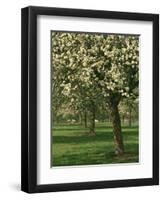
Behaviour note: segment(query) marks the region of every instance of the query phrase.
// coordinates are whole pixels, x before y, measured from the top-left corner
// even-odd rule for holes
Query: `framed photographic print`
[[[22,119],[22,166],[21,170],[22,184],[22,190],[29,193],[74,190],[106,188],[153,185],[159,185],[159,16],[155,14],[133,13],[106,11],[39,7],[30,6],[22,9]]]

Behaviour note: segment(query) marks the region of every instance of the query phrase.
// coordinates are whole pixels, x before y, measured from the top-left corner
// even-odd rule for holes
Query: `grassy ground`
[[[136,126],[129,128],[124,126],[122,129],[123,133],[125,148],[125,155],[121,157],[116,156],[114,153],[114,142],[113,138],[112,127],[105,123],[96,123],[96,136],[90,136],[86,134],[88,130],[79,125],[65,125],[55,126],[52,132],[52,166],[59,166],[82,165],[100,164],[119,163],[127,163],[138,162],[138,151],[139,147],[138,142],[138,127]]]

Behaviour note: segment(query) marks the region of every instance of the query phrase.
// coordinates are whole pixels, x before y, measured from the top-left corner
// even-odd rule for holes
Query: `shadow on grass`
[[[67,131],[65,132],[70,131],[83,130],[87,130],[87,128],[81,127],[80,126],[72,127],[67,126],[65,127],[60,128],[58,127],[53,127],[52,130],[55,131]]]
[[[112,132],[98,132],[96,136],[91,136],[86,133],[87,134],[83,133],[80,133],[80,136],[79,134],[75,136],[67,136],[69,135],[65,136],[53,136],[52,138],[54,143],[61,143],[65,144],[76,143],[88,143],[86,142],[92,143],[96,141],[100,141],[98,142],[109,140],[113,140],[113,136]]]
[[[96,135],[97,136],[91,136],[86,133],[76,133],[78,134],[71,136],[73,135],[60,135],[62,136],[56,135],[52,136],[52,141],[55,143],[61,143],[65,144],[76,143],[82,143],[100,141],[98,142],[107,141],[113,141],[113,132],[109,131],[98,131]],[[138,132],[134,130],[133,130],[129,132],[124,131],[123,133],[125,141],[126,140],[132,140],[137,138],[138,136]]]
[[[70,131],[74,131],[78,130],[82,131],[85,130],[89,130],[89,127],[86,128],[82,126],[72,126],[74,127],[70,126],[65,126],[61,127],[53,127],[52,130],[55,131],[67,131],[65,132]],[[94,129],[96,130],[103,129],[109,129],[107,128],[112,129],[112,126],[110,125],[106,126],[98,126]],[[139,127],[137,126],[131,126],[133,127],[126,126],[122,126],[122,129],[132,130],[134,127],[134,129]]]
[[[106,146],[102,148],[98,148],[94,151],[89,151],[86,148],[84,152],[76,152],[74,151],[70,153],[71,152],[58,156],[53,156],[53,166],[65,166],[82,165],[86,165],[105,164],[109,164],[128,163],[134,163],[139,162],[138,153],[138,144],[126,144],[125,146],[126,150],[124,155],[123,156],[119,156],[115,155],[113,146],[110,146],[108,149],[107,146]]]
[[[83,129],[80,127],[76,127],[70,126],[72,127],[57,127],[57,129],[53,131],[52,143],[53,145],[52,150],[53,148],[52,162],[53,160],[53,166],[62,166],[85,165],[101,164],[126,163],[133,163],[138,162],[139,147],[138,142],[138,134],[139,136],[138,130],[136,126],[131,128],[127,127],[122,127],[123,137],[124,137],[125,153],[123,156],[116,156],[114,152],[115,150],[114,138],[113,134],[112,129],[108,129],[108,126],[102,126],[96,128],[96,136],[88,136],[89,129]]]

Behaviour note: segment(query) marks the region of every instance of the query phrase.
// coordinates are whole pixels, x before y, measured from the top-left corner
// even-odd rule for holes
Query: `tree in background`
[[[130,97],[132,98],[123,99],[125,100],[121,101],[119,108],[121,117],[123,121],[123,124],[126,124],[126,120],[128,124],[128,127],[131,127],[135,120],[136,120],[137,123],[138,117],[138,111],[139,107],[138,105],[139,101],[137,96],[137,98],[135,97],[136,98]]]

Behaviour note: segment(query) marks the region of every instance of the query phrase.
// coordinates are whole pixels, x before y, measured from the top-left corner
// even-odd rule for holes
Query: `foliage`
[[[52,55],[53,77],[54,93],[57,100],[61,93],[63,96],[68,97],[68,99],[72,104],[78,108],[84,106],[90,106],[91,101],[98,101],[106,97],[111,100],[116,97],[130,97],[135,95],[135,89],[138,85],[138,80],[139,52],[138,48],[139,40],[137,36],[119,35],[92,34],[72,33],[68,33],[52,32]]]

